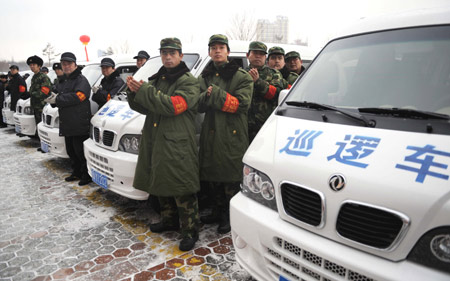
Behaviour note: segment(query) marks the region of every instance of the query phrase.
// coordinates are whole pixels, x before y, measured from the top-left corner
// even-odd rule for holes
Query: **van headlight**
[[[119,150],[122,151],[130,153],[137,154],[139,153],[139,146],[141,135],[123,135],[121,139],[119,145]]]
[[[25,115],[34,115],[34,111],[33,108],[30,107],[30,106],[26,106],[28,107],[25,107],[23,112],[24,112]]]
[[[241,190],[244,195],[276,211],[277,211],[274,186],[268,176],[261,172],[246,165],[244,165],[243,172],[243,181],[241,185]]]
[[[408,260],[424,265],[431,268],[444,271],[450,273],[450,227],[439,227],[428,232],[420,238],[408,256]]]

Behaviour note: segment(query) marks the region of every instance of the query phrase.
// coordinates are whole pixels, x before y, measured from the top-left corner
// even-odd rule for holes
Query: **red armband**
[[[19,85],[19,91],[20,93],[24,93],[26,91],[26,87],[22,85]]]
[[[43,86],[42,88],[41,86],[41,92],[42,92],[46,95],[48,95],[50,91],[51,90],[47,87]]]
[[[84,93],[79,91],[80,92],[76,92],[76,94],[81,102],[85,100],[86,98],[86,97]]]
[[[109,101],[111,98],[111,96],[109,92],[107,95],[107,99],[105,100]]]
[[[287,89],[289,89],[293,86],[290,84],[289,84],[288,85]]]
[[[188,107],[186,102],[184,98],[180,96],[172,96],[171,99],[174,109],[175,115],[181,114],[182,112],[186,111]]]
[[[277,90],[275,86],[271,85],[269,85],[269,88],[267,92],[264,97],[264,98],[269,100],[274,98],[275,95]]]
[[[221,110],[225,112],[234,113],[236,112],[239,106],[239,100],[235,97],[227,93],[226,99],[224,104]]]

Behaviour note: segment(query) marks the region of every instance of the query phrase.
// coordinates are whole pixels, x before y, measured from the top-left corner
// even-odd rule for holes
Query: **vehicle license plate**
[[[47,143],[41,141],[41,150],[44,152],[48,153],[49,151],[49,147]]]
[[[279,280],[280,281],[288,281],[290,280],[280,275]]]
[[[20,134],[21,132],[21,127],[16,125],[15,128],[15,132]]]
[[[98,172],[93,169],[91,169],[92,178],[93,182],[94,182],[104,189],[108,189],[108,180],[106,176]]]

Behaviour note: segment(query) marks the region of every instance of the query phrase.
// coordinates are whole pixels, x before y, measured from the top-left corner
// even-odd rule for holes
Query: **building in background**
[[[282,16],[277,16],[275,21],[271,22],[266,19],[259,19],[257,23],[256,31],[257,35],[257,40],[270,43],[278,43],[287,44],[288,42],[289,22],[288,17]]]

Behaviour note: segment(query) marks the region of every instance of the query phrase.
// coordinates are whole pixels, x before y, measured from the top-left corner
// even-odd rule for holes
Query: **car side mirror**
[[[279,94],[278,101],[278,105],[280,105],[284,99],[285,99],[289,92],[289,90],[287,89],[282,90]]]

